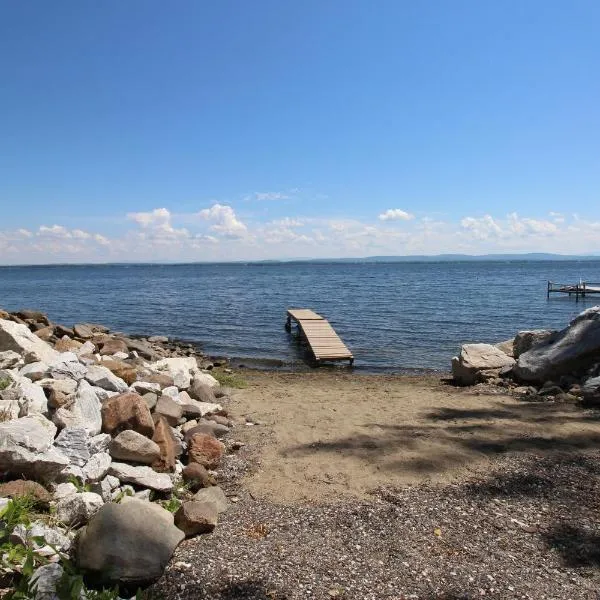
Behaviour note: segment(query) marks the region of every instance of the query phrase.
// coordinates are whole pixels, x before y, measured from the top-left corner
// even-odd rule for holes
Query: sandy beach
[[[234,391],[228,409],[235,422],[235,439],[247,444],[227,463],[222,483],[233,503],[213,535],[181,544],[162,578],[151,588],[151,597],[286,600],[305,598],[371,600],[508,598],[597,599],[599,559],[597,550],[600,485],[599,453],[600,415],[598,411],[560,402],[526,402],[495,386],[455,387],[444,377],[362,376],[319,370],[303,374],[239,371],[247,387]]]
[[[600,422],[595,411],[585,411],[573,405],[522,401],[496,387],[463,388],[454,386],[445,377],[365,376],[317,371],[303,374],[244,371],[247,388],[234,392],[232,405],[240,424],[237,435],[260,450],[257,458],[259,466],[244,482],[254,495],[286,503],[334,501],[351,497],[366,498],[372,490],[389,485],[403,486],[425,483],[447,483],[460,481],[489,470],[493,459],[505,453],[534,453],[544,456],[559,451],[578,450],[600,442]],[[259,425],[245,425],[246,419]]]

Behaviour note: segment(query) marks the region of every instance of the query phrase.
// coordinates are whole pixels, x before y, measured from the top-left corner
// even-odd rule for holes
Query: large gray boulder
[[[515,336],[513,344],[513,354],[515,359],[519,359],[519,356],[530,350],[533,347],[539,344],[547,343],[551,338],[557,334],[557,331],[540,329],[538,330],[531,330],[521,331]]]
[[[27,362],[32,362],[41,361],[47,364],[51,364],[59,359],[60,353],[53,349],[50,345],[43,341],[29,330],[27,326],[3,319],[0,319],[0,352],[12,350],[21,355],[27,355]]]
[[[94,516],[79,537],[76,556],[78,566],[95,574],[106,583],[120,583],[140,585],[154,580],[161,576],[176,547],[184,538],[184,533],[174,525],[172,514],[156,504],[133,498],[127,502],[120,504],[113,503],[104,505]]]
[[[596,376],[598,377],[591,378],[585,381],[581,388],[582,398],[587,402],[596,403],[594,404],[600,403],[600,376]]]
[[[472,385],[484,379],[486,373],[515,365],[515,360],[494,345],[478,343],[480,344],[466,344],[462,346],[459,356],[452,359],[452,370],[453,376],[456,382],[461,385]]]
[[[536,345],[520,356],[513,370],[515,378],[528,382],[543,382],[549,380],[555,380],[563,375],[582,373],[595,363],[600,362],[600,306],[595,306],[581,313],[566,328],[549,338],[546,342]]]
[[[4,471],[34,479],[51,480],[63,470],[69,463],[69,459],[52,446],[57,427],[41,415],[36,414],[18,419],[0,423],[0,471]]]

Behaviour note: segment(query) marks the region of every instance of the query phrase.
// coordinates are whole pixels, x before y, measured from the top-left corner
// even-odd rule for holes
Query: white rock
[[[492,370],[515,365],[515,360],[493,345],[480,343],[478,344],[464,344],[461,348],[460,356],[452,358],[452,371],[455,381],[462,385],[473,385],[478,381],[482,373]]]
[[[69,352],[60,352],[57,360],[52,363],[52,366],[57,366],[63,363],[68,363],[77,362],[78,358],[76,353],[68,351]]]
[[[44,537],[46,543],[56,547],[57,550],[67,551],[71,546],[71,540],[63,531],[50,527],[41,521],[34,521],[31,525],[28,531],[28,539]],[[41,547],[34,540],[33,543],[36,547]],[[55,554],[53,550],[51,554]]]
[[[189,402],[185,404],[188,406],[192,406],[196,408],[200,412],[200,416],[203,417],[208,415],[215,414],[223,410],[222,405],[216,403],[202,402],[193,399]]]
[[[59,355],[51,346],[32,333],[27,326],[6,320],[0,319],[0,351],[6,351],[11,350],[16,352],[21,355],[27,354],[30,359],[28,362],[42,361],[49,364],[55,361]]]
[[[105,452],[107,451],[112,438],[109,434],[102,434],[102,433],[88,439],[88,446],[90,454],[91,455],[101,452]]]
[[[0,471],[5,471],[29,477],[44,479],[51,479],[63,470],[70,463],[66,457],[51,446],[56,432],[56,426],[41,415],[35,414],[22,418],[0,423]]]
[[[151,392],[160,393],[161,387],[160,389],[160,384],[156,383],[146,382],[140,381],[136,381],[130,386],[130,390],[141,395]]]
[[[125,360],[129,358],[129,356],[127,353],[123,352],[116,352],[116,353],[112,355],[112,358],[116,360]]]
[[[82,346],[78,348],[76,352],[75,352],[78,358],[79,358],[83,355],[90,354],[94,354],[95,350],[95,346],[92,342],[88,340]]]
[[[162,391],[162,395],[170,397],[177,401],[177,400],[179,396],[179,388],[176,386],[167,386],[169,387],[165,387]]]
[[[197,381],[202,384],[206,385],[212,388],[220,387],[219,381],[213,376],[208,373],[203,371],[195,370],[193,373],[193,379]]]
[[[23,362],[20,355],[16,352],[11,350],[0,352],[0,369],[18,368]]]
[[[48,411],[48,405],[46,396],[41,386],[25,377],[15,376],[15,388],[20,397],[20,403],[26,414],[46,414]]]
[[[21,417],[27,416],[27,403],[22,397],[19,390],[13,385],[1,392],[0,393],[0,414],[3,415],[4,419],[13,420],[17,419]]]
[[[22,367],[19,372],[20,375],[29,379],[34,382],[44,378],[48,372],[49,366],[43,362],[39,361],[37,362],[31,363]]]
[[[120,486],[120,482],[119,479],[111,475],[107,475],[104,481],[106,481],[110,484],[111,490],[115,490],[116,489]]]
[[[90,435],[96,435],[100,432],[102,427],[101,404],[94,391],[87,381],[81,379],[73,404],[68,407],[62,407],[56,410],[53,419],[60,427],[77,426],[84,427]]]
[[[140,500],[147,501],[149,502],[151,499],[151,490],[147,489],[146,490],[142,490],[138,492],[135,492],[134,497]]]
[[[57,518],[63,523],[70,526],[84,524],[96,513],[104,503],[102,497],[95,493],[91,492],[84,492],[67,496],[58,501],[56,506],[57,512]]]
[[[85,377],[87,369],[84,365],[77,361],[78,362],[59,362],[50,367],[50,373],[53,378],[58,379],[72,379],[78,381]]]
[[[191,383],[192,372],[197,369],[197,360],[193,357],[178,357],[176,358],[165,358],[149,365],[150,369],[156,372],[169,374],[173,379],[176,386],[181,389],[188,389]]]
[[[49,563],[37,568],[33,574],[31,580],[31,586],[34,593],[33,600],[60,600],[56,588],[64,572],[63,568],[60,563]]]
[[[86,379],[91,385],[99,387],[112,392],[122,393],[128,390],[128,385],[120,378],[115,375],[107,368],[100,365],[93,365],[88,368]]]
[[[71,464],[81,467],[85,465],[90,458],[90,453],[88,447],[88,432],[82,427],[66,427],[58,435],[54,442],[54,446],[63,454],[68,458]]]
[[[90,490],[95,493],[101,496],[104,502],[110,502],[112,499],[112,491],[113,489],[109,481],[108,482],[106,477],[100,481],[90,485]]]
[[[99,481],[104,478],[107,474],[111,465],[112,459],[108,453],[101,452],[93,455],[91,457],[87,463],[83,468],[84,475],[88,481],[95,482]]]
[[[169,475],[165,473],[158,473],[150,467],[144,466],[133,466],[123,463],[113,462],[110,467],[109,473],[117,478],[122,482],[130,483],[158,491],[171,491],[173,488],[173,483]]]
[[[6,508],[11,501],[9,498],[0,497],[0,513]]]
[[[69,396],[75,393],[78,386],[77,381],[69,379],[60,379],[44,378],[36,383],[43,388],[50,388],[67,396]]]
[[[56,485],[53,496],[55,500],[59,500],[70,495],[77,493],[77,489],[75,485],[70,482],[65,483],[61,483]]]
[[[70,482],[76,480],[82,485],[86,485],[86,478],[83,471],[82,467],[77,466],[70,464],[60,473],[60,482]]]

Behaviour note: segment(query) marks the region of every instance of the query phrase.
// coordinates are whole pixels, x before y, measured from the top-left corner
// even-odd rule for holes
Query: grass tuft
[[[247,387],[247,383],[239,374],[233,373],[226,373],[216,369],[211,370],[211,375],[217,379],[222,386],[232,388],[243,389]]]

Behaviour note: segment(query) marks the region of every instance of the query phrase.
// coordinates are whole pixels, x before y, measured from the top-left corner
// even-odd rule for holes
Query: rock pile
[[[518,393],[568,401],[600,402],[600,306],[595,306],[582,312],[562,331],[538,330],[519,332],[514,339],[496,345],[484,344],[466,344],[462,346],[460,354],[452,359],[452,371],[454,379],[459,385],[473,385],[479,383],[490,383],[513,389]]]
[[[179,542],[185,537],[212,531],[227,503],[221,488],[205,489],[215,485],[215,473],[227,449],[220,439],[229,433],[231,424],[218,398],[224,396],[217,380],[204,367],[203,358],[195,355],[192,348],[169,343],[166,338],[133,339],[96,324],[78,324],[71,328],[51,323],[45,315],[36,311],[0,312],[0,482],[0,513],[8,498],[29,495],[50,506],[64,527],[49,528],[40,522],[33,527],[44,528],[44,538],[61,550],[72,550],[78,566],[108,583],[142,584],[159,576]],[[60,578],[58,563],[35,576],[45,585]],[[34,537],[33,530],[19,532],[25,545]],[[83,527],[73,545],[73,528]],[[177,493],[185,487],[186,494]]]

